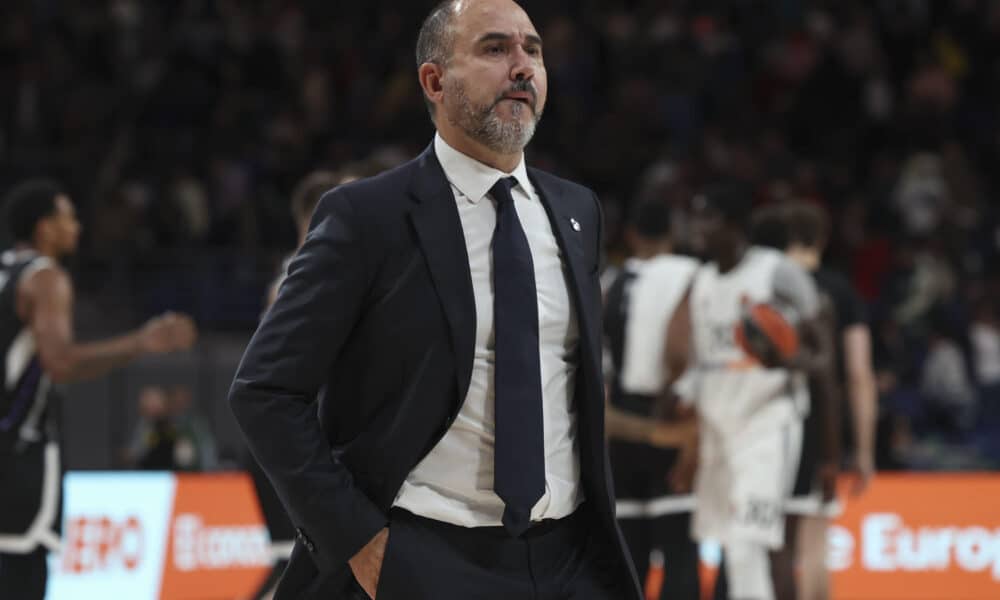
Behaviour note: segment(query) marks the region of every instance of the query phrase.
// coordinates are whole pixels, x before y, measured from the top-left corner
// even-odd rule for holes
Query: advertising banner
[[[879,475],[865,494],[858,498],[845,498],[845,511],[830,530],[828,563],[833,573],[833,597],[838,600],[993,600],[1000,598],[1000,477],[992,475],[932,474]]]
[[[68,473],[65,478],[62,552],[51,556],[48,600],[79,600],[85,598],[127,598],[131,600],[228,600],[249,596],[266,575],[271,564],[270,542],[250,479],[244,474],[191,475],[166,473]]]

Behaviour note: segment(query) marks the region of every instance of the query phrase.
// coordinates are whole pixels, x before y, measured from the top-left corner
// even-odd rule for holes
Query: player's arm
[[[783,366],[803,371],[814,381],[812,403],[814,408],[820,411],[823,435],[822,445],[824,490],[827,496],[832,495],[832,485],[840,455],[839,432],[840,415],[835,379],[834,342],[834,318],[832,306],[822,302],[814,281],[805,271],[790,261],[784,261],[775,273],[774,286],[776,296],[794,307],[801,318],[797,328],[800,341],[798,354]]]
[[[610,437],[627,441],[662,447],[676,447],[685,445],[693,434],[694,424],[688,421],[672,422],[667,422],[647,417],[643,417],[627,413],[616,408],[608,402],[606,408],[606,429]]]
[[[852,410],[854,435],[856,444],[854,461],[858,477],[853,490],[856,494],[864,491],[874,473],[874,448],[875,426],[877,415],[877,401],[875,380],[871,358],[871,334],[867,324],[857,323],[846,328],[843,333],[844,357],[847,377],[848,395]]]
[[[679,396],[677,390],[680,379],[693,377],[689,370],[693,350],[691,344],[693,333],[691,318],[690,303],[691,288],[689,288],[671,318],[667,331],[667,337],[664,356],[665,366],[669,375],[664,401],[669,403],[668,410],[677,419],[675,423],[686,428],[686,437],[679,446],[680,452],[677,460],[669,476],[671,486],[675,492],[682,493],[690,490],[698,462],[698,421],[695,409],[681,402],[686,399]]]
[[[836,382],[833,343],[835,328],[835,313],[831,302],[823,301],[815,324],[818,330],[812,334],[816,339],[812,345],[821,347],[816,353],[821,364],[808,375],[814,380],[812,399],[813,410],[820,410],[820,425],[822,433],[822,452],[819,477],[823,486],[824,499],[833,498],[836,478],[840,462],[840,425],[841,421],[840,408],[841,396]]]
[[[794,308],[799,318],[797,331],[800,342],[798,353],[790,359],[783,361],[778,356],[761,357],[765,365],[803,371],[811,376],[820,377],[832,377],[834,366],[834,351],[831,316],[823,314],[821,299],[815,283],[810,275],[789,260],[784,260],[775,271],[773,283],[774,293],[777,300]]]
[[[671,317],[667,330],[664,357],[664,366],[668,375],[668,379],[665,391],[671,401],[676,400],[676,396],[673,391],[674,384],[687,370],[690,363],[692,331],[690,303],[691,288],[689,288]]]
[[[59,268],[46,268],[38,271],[21,283],[18,290],[20,305],[24,307],[22,316],[28,323],[35,340],[41,366],[53,381],[61,383],[95,378],[125,364],[141,355],[190,348],[196,337],[196,331],[192,321],[186,316],[168,314],[152,320],[140,329],[112,339],[88,343],[76,343],[73,332],[73,287],[67,274]]]

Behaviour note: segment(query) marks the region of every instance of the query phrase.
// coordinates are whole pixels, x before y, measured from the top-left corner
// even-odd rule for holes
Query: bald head
[[[417,67],[425,63],[432,63],[442,65],[446,64],[452,50],[454,32],[452,27],[458,4],[460,0],[447,0],[438,4],[425,19],[418,34],[416,49],[416,63]]]

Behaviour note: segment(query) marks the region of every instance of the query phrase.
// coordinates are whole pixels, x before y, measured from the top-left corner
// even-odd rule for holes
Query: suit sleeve
[[[268,476],[320,571],[339,569],[387,523],[387,518],[357,486],[351,472],[334,456],[319,423],[316,398],[328,372],[360,314],[371,280],[361,228],[345,193],[338,190],[326,193],[316,210],[305,243],[291,263],[274,305],[268,311],[246,350],[229,393],[229,403],[254,456]]]

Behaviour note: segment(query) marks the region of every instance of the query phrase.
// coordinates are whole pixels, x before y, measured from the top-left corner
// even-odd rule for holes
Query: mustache
[[[532,81],[525,79],[518,80],[507,89],[496,97],[494,102],[491,106],[491,109],[497,105],[509,95],[513,93],[526,92],[530,94],[531,98],[530,107],[533,113],[538,112],[536,111],[537,103],[537,92]]]

